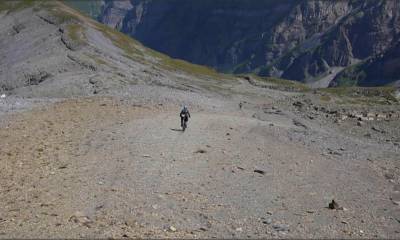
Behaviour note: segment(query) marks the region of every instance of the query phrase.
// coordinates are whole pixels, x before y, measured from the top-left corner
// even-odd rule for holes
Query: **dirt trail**
[[[246,111],[214,113],[194,110],[186,132],[180,132],[177,110],[169,107],[136,106],[108,98],[89,98],[62,102],[49,107],[16,115],[13,122],[0,130],[0,136],[9,140],[1,143],[1,201],[6,203],[0,207],[0,236],[15,237],[26,237],[28,232],[30,237],[124,237],[281,237],[285,236],[328,237],[393,236],[387,235],[396,224],[381,217],[384,213],[383,206],[388,204],[382,200],[381,188],[385,183],[369,166],[350,161],[344,163],[339,159],[326,158],[316,151],[307,148],[301,143],[288,140],[291,132],[301,130],[286,116],[273,116],[266,122],[250,116]],[[333,197],[346,207],[346,211],[328,210],[327,204]]]

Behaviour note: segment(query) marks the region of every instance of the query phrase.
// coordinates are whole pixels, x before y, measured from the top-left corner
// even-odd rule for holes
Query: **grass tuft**
[[[82,25],[78,24],[68,24],[67,27],[68,37],[73,41],[79,44],[83,44],[87,42],[86,41],[84,33],[84,29]]]

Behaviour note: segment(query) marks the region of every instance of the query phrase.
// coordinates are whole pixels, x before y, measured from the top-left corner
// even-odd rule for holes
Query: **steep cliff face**
[[[225,1],[206,0],[196,1],[174,0],[154,1],[138,0],[125,1],[106,1],[100,21],[131,35],[148,46],[152,48],[168,54],[173,57],[184,59],[197,63],[212,66],[222,70],[230,70],[237,65],[252,58],[258,57],[257,62],[263,62],[263,54],[255,54],[262,49],[264,40],[269,36],[269,32],[275,23],[280,21],[288,14],[298,1],[288,0],[283,0],[264,1],[260,0],[246,1],[241,0]]]
[[[122,25],[125,18],[130,18],[130,11],[133,9],[134,5],[132,5],[130,1],[125,0],[123,1],[106,1],[101,15],[98,16],[99,19],[101,19],[101,22],[105,22],[110,26],[117,29],[121,30]]]
[[[400,73],[399,69],[400,63],[400,43],[396,43],[398,44],[388,49],[385,53],[368,59],[353,66],[348,67],[335,77],[329,86],[351,86],[355,85],[364,86],[374,86],[388,84],[398,82],[396,83],[400,83]]]
[[[68,6],[72,7],[79,10],[89,16],[93,18],[98,18],[100,14],[102,14],[101,10],[104,3],[104,0],[89,0],[91,1],[85,0],[61,0],[62,2]]]
[[[237,0],[228,1],[218,0],[187,1],[183,0],[106,0],[99,20],[134,37],[146,45],[174,57],[214,67],[219,70],[238,73],[253,72],[262,75],[279,77],[306,82],[313,82],[328,78],[335,79],[337,72],[332,69],[343,69],[379,56],[398,47],[400,28],[400,2],[393,0],[383,0],[313,1],[301,0],[281,1],[273,0],[267,1],[255,0],[251,1]],[[371,80],[376,86],[388,81]]]
[[[306,25],[311,21],[305,20],[301,21],[300,29],[311,29],[312,36],[307,37],[302,41],[298,41],[290,51],[280,58],[279,54],[273,57],[278,57],[278,61],[263,73],[267,74],[276,75],[291,79],[300,80],[315,80],[322,76],[329,74],[331,67],[347,67],[357,63],[380,55],[397,48],[397,44],[399,40],[400,7],[397,1],[376,1],[356,2],[334,1],[334,9],[339,9],[340,14],[337,14],[336,20],[325,29],[318,30],[313,32],[313,28]],[[303,19],[311,19],[300,12],[296,16]],[[279,42],[284,43],[291,43],[294,41],[288,41],[284,39]],[[322,4],[332,4],[330,1],[326,1]],[[307,35],[301,34],[293,34],[297,36]],[[380,72],[379,74],[383,76],[385,72]],[[379,80],[374,82],[379,85]],[[335,13],[331,9],[330,14]],[[288,32],[291,28],[286,28]],[[308,44],[312,47],[304,46]]]

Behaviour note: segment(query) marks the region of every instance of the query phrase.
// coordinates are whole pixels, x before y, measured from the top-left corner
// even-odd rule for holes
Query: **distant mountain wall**
[[[239,73],[252,72],[265,76],[271,76],[307,82],[314,82],[329,78],[325,86],[351,85],[373,86],[387,84],[400,80],[399,71],[393,71],[400,67],[396,53],[399,49],[400,33],[400,1],[392,0],[350,0],[346,1],[280,0],[228,0],[106,0],[98,20],[134,37],[147,46],[176,58],[187,60],[194,63],[211,66],[221,71]],[[361,66],[366,76],[357,79],[345,73],[353,72]]]
[[[102,8],[104,4],[104,0],[62,0],[63,3],[67,4],[67,5],[79,10],[89,16],[93,18],[97,19],[102,12]]]

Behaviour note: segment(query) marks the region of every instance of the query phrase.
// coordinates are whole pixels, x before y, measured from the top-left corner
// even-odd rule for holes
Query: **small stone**
[[[377,132],[382,133],[387,133],[383,130],[382,130],[375,126],[374,125],[371,129]]]
[[[198,153],[203,154],[207,152],[207,151],[203,149],[200,149],[194,152],[196,155]]]
[[[297,101],[293,103],[293,106],[299,107],[303,107],[304,105],[302,102],[298,101]]]
[[[392,200],[393,204],[398,205],[400,205],[400,201]]]
[[[289,226],[285,224],[276,224],[272,226],[276,231],[280,232],[289,231]]]
[[[178,230],[173,226],[170,226],[169,229],[170,231],[175,232]]]
[[[265,171],[263,170],[255,169],[254,172],[257,173],[264,175],[265,175]]]
[[[237,230],[235,231],[241,232],[244,230],[240,227],[235,229]]]
[[[77,211],[75,214],[70,217],[69,221],[80,224],[89,228],[92,222],[89,217],[85,215],[81,212]]]
[[[394,173],[387,173],[384,175],[386,179],[391,180],[393,180],[395,177]]]
[[[97,211],[102,209],[104,206],[105,205],[98,205],[100,206],[96,206],[95,209],[96,211],[97,209]]]
[[[266,219],[261,223],[266,224],[268,225],[272,223],[272,219],[268,218],[269,219]]]
[[[61,166],[60,165],[59,169],[66,169],[68,165],[66,164],[65,164]]]
[[[400,205],[400,193],[393,193],[391,197],[390,196],[390,200],[394,203],[392,204],[399,205]]]
[[[329,204],[329,209],[334,209],[338,210],[339,209],[339,205],[336,201],[335,203],[335,200],[332,200]]]

